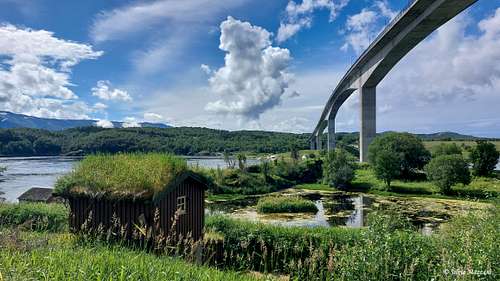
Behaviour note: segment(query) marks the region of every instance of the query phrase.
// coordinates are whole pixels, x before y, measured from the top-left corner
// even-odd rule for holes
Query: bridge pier
[[[335,140],[335,121],[334,117],[329,117],[327,124],[328,136],[328,140],[327,147],[328,151],[333,150],[334,150],[336,145]]]
[[[310,140],[310,150],[316,150],[315,143],[315,142],[314,138]]]
[[[360,137],[359,142],[360,158],[360,162],[368,162],[368,147],[369,145],[375,137],[376,133],[376,87],[360,87],[359,91],[360,93],[361,116]]]
[[[321,150],[322,149],[322,145],[321,138],[322,133],[317,133],[319,134],[315,136],[316,148],[317,150]]]

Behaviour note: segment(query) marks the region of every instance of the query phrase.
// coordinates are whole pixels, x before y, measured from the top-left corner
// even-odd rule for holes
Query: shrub
[[[22,226],[31,230],[42,231],[53,231],[51,232],[61,231],[67,229],[69,211],[64,205],[60,204],[30,203],[21,203],[17,204],[7,203],[0,203],[0,226]]]
[[[279,196],[281,197],[273,196],[270,196],[259,199],[257,206],[258,213],[290,213],[309,212],[316,213],[318,210],[316,206],[312,201],[304,199],[300,197],[296,196]]]
[[[342,188],[350,185],[351,181],[354,179],[356,166],[355,159],[349,156],[345,150],[341,149],[336,149],[328,152],[325,162],[323,166],[324,182],[331,186],[338,187]]]
[[[406,179],[410,179],[415,172],[422,169],[427,164],[430,159],[430,153],[425,148],[421,140],[415,136],[408,133],[400,133],[392,132],[381,135],[375,138],[373,142],[370,144],[368,157],[371,164],[374,165],[378,156],[379,152],[385,150],[389,151],[395,155],[400,155],[400,177]]]
[[[471,152],[470,157],[472,163],[474,175],[479,176],[489,176],[494,170],[498,162],[500,154],[496,149],[495,145],[493,143],[485,141],[477,141],[476,147],[473,148]]]
[[[462,150],[457,144],[453,143],[442,143],[433,148],[432,153],[432,157],[436,157],[444,155],[447,155],[462,154]]]
[[[373,168],[377,178],[383,180],[387,185],[390,189],[391,181],[399,176],[401,171],[400,168],[400,156],[390,151],[386,150],[378,151],[377,157],[375,159]]]
[[[451,192],[451,186],[460,183],[467,185],[471,180],[470,173],[468,169],[468,165],[461,155],[444,155],[432,159],[429,164],[425,168],[429,180],[433,181],[440,189],[442,193],[447,194]]]

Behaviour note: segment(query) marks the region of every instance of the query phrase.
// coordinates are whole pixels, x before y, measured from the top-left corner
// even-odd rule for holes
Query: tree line
[[[165,128],[116,128],[108,129],[96,127],[83,127],[54,132],[45,130],[20,128],[16,129],[0,129],[0,156],[38,156],[61,155],[83,155],[95,153],[142,152],[166,152],[181,155],[211,155],[226,152],[233,153],[238,152],[261,153],[279,153],[288,151],[292,145],[300,149],[305,149],[309,147],[307,140],[309,134],[301,134],[255,131],[230,131],[202,128],[187,127]]]

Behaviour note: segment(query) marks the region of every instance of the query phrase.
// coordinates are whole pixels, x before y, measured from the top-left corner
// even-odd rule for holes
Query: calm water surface
[[[73,167],[81,158],[73,157],[61,157],[12,157],[0,158],[0,166],[8,167],[6,171],[0,175],[0,201],[5,200],[11,202],[16,202],[18,197],[24,192],[32,187],[52,187],[59,177],[71,171]],[[220,167],[222,168],[227,165],[222,158],[214,157],[186,157],[189,165],[214,168]],[[248,159],[247,164],[254,164],[259,161],[255,159]]]

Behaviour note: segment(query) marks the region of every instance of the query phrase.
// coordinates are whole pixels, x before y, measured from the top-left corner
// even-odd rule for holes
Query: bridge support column
[[[335,148],[335,119],[330,117],[328,120],[327,126],[328,130],[328,141],[327,145],[328,151],[336,149]]]
[[[360,137],[359,141],[360,157],[360,162],[368,162],[368,147],[369,145],[375,137],[376,133],[376,87],[362,87],[358,90],[360,91],[361,116]]]
[[[321,137],[322,134],[318,133],[319,134],[315,136],[316,145],[316,149],[319,150],[323,149],[322,148]]]
[[[315,138],[314,138],[310,140],[310,150],[316,150],[316,147]]]

